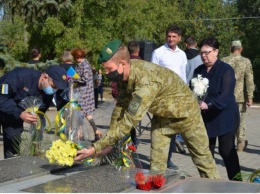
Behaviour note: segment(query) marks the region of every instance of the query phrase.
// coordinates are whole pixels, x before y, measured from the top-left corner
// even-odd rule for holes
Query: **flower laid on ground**
[[[72,166],[74,162],[74,158],[77,154],[77,145],[74,143],[68,140],[66,141],[60,139],[53,142],[52,145],[49,150],[46,151],[46,156],[49,160],[50,163],[55,163],[59,165],[66,166]]]
[[[144,190],[158,189],[162,187],[165,184],[166,180],[164,176],[162,175],[152,175],[147,177],[141,172],[137,172],[135,176],[136,186],[137,189]]]
[[[191,83],[192,89],[194,93],[198,98],[198,99],[203,101],[205,99],[208,87],[209,87],[209,82],[207,78],[203,78],[200,74],[195,78],[191,79]]]

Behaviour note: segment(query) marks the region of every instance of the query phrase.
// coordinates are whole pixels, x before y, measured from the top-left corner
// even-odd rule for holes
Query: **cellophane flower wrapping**
[[[80,109],[80,106],[77,101],[79,97],[79,93],[73,91],[73,94],[68,94],[71,98],[69,102],[58,112],[55,123],[56,127],[56,134],[60,136],[60,139],[53,142],[51,148],[46,151],[46,156],[49,160],[50,163],[54,163],[63,166],[72,166],[73,164],[74,158],[77,154],[77,150],[91,146],[91,142],[89,138],[88,129],[87,123],[85,122],[86,118],[82,113]]]
[[[33,96],[29,96],[25,98],[19,103],[20,108],[21,106],[25,111],[30,113],[34,115],[38,115],[38,119],[37,124],[24,124],[28,126],[23,133],[21,138],[19,141],[21,142],[20,145],[17,145],[17,150],[19,150],[20,155],[28,155],[33,156],[37,155],[37,156],[41,155],[43,151],[41,148],[41,142],[43,138],[43,133],[45,125],[45,120],[44,115],[40,114],[39,113],[39,108],[42,104],[42,100],[38,97]]]
[[[109,164],[115,166],[116,170],[120,171],[125,169],[128,168],[135,168],[135,164],[133,158],[133,153],[137,152],[136,151],[136,148],[132,142],[131,140],[131,136],[127,136],[129,135],[126,136],[118,141],[113,147],[111,152],[106,155],[102,156],[99,158],[100,160],[99,164]]]
[[[207,93],[207,90],[209,86],[209,80],[207,78],[203,78],[202,75],[198,74],[197,77],[191,79],[191,84],[193,92],[197,97],[199,101],[204,101],[206,97]]]

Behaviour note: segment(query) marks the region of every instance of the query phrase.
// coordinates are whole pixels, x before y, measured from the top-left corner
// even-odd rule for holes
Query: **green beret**
[[[110,42],[105,45],[102,49],[99,56],[98,60],[98,64],[102,64],[100,63],[105,62],[107,61],[111,58],[113,57],[113,56],[118,50],[121,44],[121,41],[119,40],[114,40]]]

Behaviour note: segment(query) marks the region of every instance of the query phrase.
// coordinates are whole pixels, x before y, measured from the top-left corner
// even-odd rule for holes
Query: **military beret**
[[[52,78],[55,85],[58,89],[62,89],[63,90],[67,88],[67,78],[66,73],[67,75],[66,69],[59,65],[54,65],[49,67],[44,71]]]
[[[114,40],[110,42],[105,45],[102,49],[99,56],[98,60],[98,64],[102,64],[100,63],[105,62],[112,58],[113,56],[118,50],[121,45],[121,41],[119,40]]]
[[[235,40],[237,41],[232,41],[232,47],[242,47],[241,41],[239,40]]]

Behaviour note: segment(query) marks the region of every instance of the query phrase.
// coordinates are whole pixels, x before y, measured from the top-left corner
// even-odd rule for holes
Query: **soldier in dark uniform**
[[[162,173],[166,172],[167,166],[166,166],[171,138],[174,134],[181,133],[188,148],[193,161],[199,172],[201,177],[210,178],[220,178],[215,162],[209,149],[209,143],[207,133],[201,115],[197,100],[195,96],[189,88],[176,73],[168,69],[146,61],[141,60],[131,59],[127,49],[119,40],[115,40],[108,43],[101,51],[98,62],[102,64],[106,72],[106,76],[112,81],[118,81],[119,94],[118,101],[112,115],[111,119],[110,128],[105,136],[88,149],[79,150],[77,155],[74,160],[79,161],[88,157],[97,155],[103,152],[103,149],[114,144],[121,138],[130,133],[132,126],[136,126],[148,111],[153,114],[152,122],[151,141],[151,170]]]
[[[3,126],[4,154],[4,158],[9,158],[15,156],[18,152],[17,148],[17,144],[13,145],[16,140],[19,146],[19,140],[23,130],[23,122],[27,123],[32,124],[37,122],[37,116],[25,111],[22,107],[19,106],[20,101],[29,96],[36,96],[42,98],[43,103],[40,108],[41,112],[45,112],[51,104],[53,96],[57,89],[61,89],[64,90],[67,86],[66,76],[66,72],[64,68],[58,65],[54,65],[47,68],[45,72],[41,72],[33,69],[17,67],[0,78],[0,120]]]

